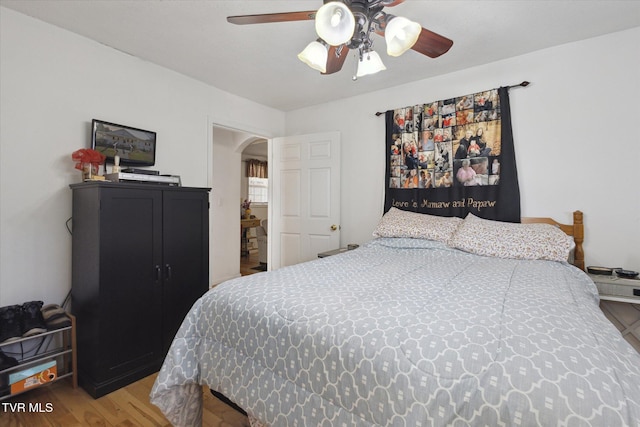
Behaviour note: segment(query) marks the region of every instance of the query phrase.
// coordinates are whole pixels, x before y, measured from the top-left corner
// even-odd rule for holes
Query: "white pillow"
[[[488,220],[477,217],[469,213],[449,242],[449,246],[479,255],[503,258],[526,259],[535,259],[559,261],[566,261],[573,246],[573,239],[567,235],[559,228],[550,224],[541,223],[527,224],[511,223]]]
[[[443,217],[405,211],[392,207],[381,219],[373,234],[376,237],[402,237],[428,239],[446,243],[453,235],[458,227],[463,221],[460,217]]]

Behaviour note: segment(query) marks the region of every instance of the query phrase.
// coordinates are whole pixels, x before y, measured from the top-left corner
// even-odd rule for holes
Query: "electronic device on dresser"
[[[125,168],[121,170],[121,172],[128,173],[137,174],[156,175],[160,175],[160,172],[155,170],[144,169],[134,168]]]
[[[119,172],[104,175],[106,180],[114,182],[129,182],[161,184],[176,186],[181,186],[181,180],[180,176],[172,175],[142,174],[138,173]]]

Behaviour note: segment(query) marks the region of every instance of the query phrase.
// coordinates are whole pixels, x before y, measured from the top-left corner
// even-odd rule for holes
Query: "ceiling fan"
[[[372,32],[385,38],[388,56],[399,56],[410,49],[430,57],[435,58],[447,52],[453,44],[452,40],[424,28],[406,18],[388,14],[382,10],[386,7],[392,7],[404,2],[404,0],[324,0],[324,4],[316,11],[307,11],[231,16],[227,17],[228,22],[240,25],[311,20],[315,20],[315,27],[318,38],[310,43],[298,56],[301,61],[324,74],[331,74],[341,70],[349,50],[357,51],[358,58],[358,67],[354,79],[386,69],[379,56],[373,49]]]

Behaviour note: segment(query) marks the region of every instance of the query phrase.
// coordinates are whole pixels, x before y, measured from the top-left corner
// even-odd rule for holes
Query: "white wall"
[[[250,135],[234,131],[239,129],[267,138],[278,136],[340,130],[342,135],[342,244],[367,242],[382,212],[385,161],[383,117],[375,117],[374,112],[449,97],[528,80],[533,84],[510,92],[524,216],[550,216],[568,222],[574,209],[585,211],[587,264],[640,269],[640,254],[636,249],[640,236],[640,194],[635,176],[640,158],[640,143],[635,125],[640,112],[640,58],[635,53],[640,42],[640,28],[541,51],[535,53],[320,106],[283,113],[240,98],[13,11],[0,8],[0,306],[37,299],[60,303],[70,288],[71,240],[64,224],[71,215],[71,192],[67,186],[80,180],[69,157],[74,150],[88,146],[90,119],[96,118],[158,131],[157,170],[181,175],[185,186],[213,187],[211,198],[211,283],[239,274],[239,212],[240,154]],[[228,128],[231,135],[213,128],[214,124]]]
[[[498,62],[365,95],[290,112],[286,116],[286,134],[290,135],[339,130],[342,136],[342,244],[367,242],[382,213],[385,163],[384,116],[376,117],[374,112],[463,95],[527,80],[532,83],[529,87],[510,90],[511,108],[522,202],[522,216],[550,216],[561,222],[571,222],[573,210],[584,211],[586,265],[621,266],[640,271],[640,195],[638,173],[640,169],[640,139],[637,128],[640,115],[640,57],[637,52],[640,41],[640,27],[630,30],[569,44]],[[359,80],[357,84],[366,84],[366,77]],[[394,78],[390,73],[390,87]]]
[[[229,182],[215,173],[212,163],[212,125],[217,124],[249,130],[268,137],[283,135],[285,114],[230,94],[58,28],[5,8],[0,10],[0,306],[41,299],[47,303],[61,303],[71,286],[71,237],[64,226],[71,213],[71,191],[68,185],[80,181],[80,173],[74,169],[70,156],[74,150],[90,146],[90,119],[95,118],[156,131],[158,136],[157,171],[181,175],[184,186],[212,187],[214,192]],[[212,239],[211,262],[212,277],[225,259],[214,258],[221,241]],[[216,218],[212,209],[212,237],[219,227],[228,227],[223,218]]]

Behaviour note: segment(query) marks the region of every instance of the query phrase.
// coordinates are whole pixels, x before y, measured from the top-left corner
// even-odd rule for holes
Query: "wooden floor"
[[[0,424],[4,427],[34,427],[57,426],[61,427],[88,426],[116,426],[121,427],[144,426],[172,426],[158,408],[149,402],[149,395],[157,374],[155,374],[95,400],[81,388],[73,389],[71,379],[67,378],[14,397],[0,404]],[[212,396],[208,389],[203,388],[204,403],[203,414],[203,427],[249,427],[248,418]],[[19,403],[24,403],[26,411],[15,410]],[[31,403],[31,410],[39,406],[40,412],[28,411]],[[14,411],[7,403],[13,404]]]
[[[260,265],[258,258],[258,254],[257,250],[251,250],[248,256],[241,256],[240,267],[240,272],[242,276],[248,275],[260,272],[261,271],[253,268]]]

